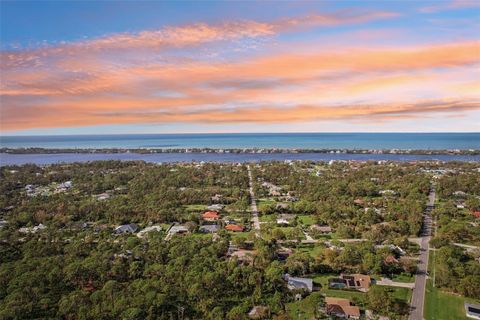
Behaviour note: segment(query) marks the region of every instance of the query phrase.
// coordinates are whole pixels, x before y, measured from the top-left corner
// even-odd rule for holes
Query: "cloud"
[[[29,67],[38,67],[48,63],[48,59],[58,57],[99,54],[112,51],[125,54],[125,50],[151,50],[160,51],[168,49],[191,47],[217,42],[260,38],[273,36],[283,32],[291,32],[299,29],[334,26],[363,23],[371,21],[396,17],[398,13],[383,11],[367,11],[348,9],[326,14],[313,14],[301,17],[280,19],[275,21],[267,22],[248,20],[224,22],[216,24],[198,23],[181,26],[169,26],[156,30],[150,30],[134,33],[117,33],[97,38],[73,42],[64,42],[57,45],[49,45],[37,49],[21,51],[5,51],[1,53],[2,68]]]
[[[114,124],[159,123],[183,122],[188,123],[213,124],[256,123],[261,124],[303,122],[323,120],[346,120],[350,121],[365,120],[371,121],[416,118],[435,113],[453,113],[456,117],[463,112],[480,110],[480,100],[464,101],[448,100],[442,101],[431,100],[412,103],[380,104],[325,106],[298,105],[291,107],[264,107],[227,109],[223,108],[193,110],[172,110],[138,111],[130,110],[111,112],[78,112],[78,110],[51,110],[46,113],[36,113],[36,116],[22,117],[15,114],[9,123],[4,124],[4,130],[24,128],[38,128],[69,127]],[[52,126],[51,117],[56,117],[56,121]]]
[[[439,1],[433,5],[420,8],[418,12],[427,13],[435,13],[441,11],[461,9],[475,8],[479,8],[480,6],[480,2],[476,0],[451,0],[447,1]]]
[[[268,50],[222,55],[223,44],[245,39],[268,37],[284,32],[299,32],[307,28],[360,23],[395,16],[387,12],[364,12],[346,10],[327,15],[313,15],[297,18],[285,18],[270,22],[245,21],[216,24],[195,24],[133,34],[119,34],[56,46],[18,52],[3,52],[1,57],[0,116],[0,130],[5,131],[114,124],[192,122],[203,123],[277,123],[335,119],[362,121],[397,119],[401,117],[424,117],[429,114],[446,112],[457,115],[469,111],[478,111],[478,74],[480,43],[469,41],[430,45],[380,47],[360,45],[338,46],[330,49],[297,46],[295,50],[277,51],[273,45]],[[218,48],[215,42],[223,42]]]

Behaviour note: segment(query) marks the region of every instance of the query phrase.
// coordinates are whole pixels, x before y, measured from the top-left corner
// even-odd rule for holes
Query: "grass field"
[[[470,319],[465,316],[464,302],[480,303],[480,300],[469,299],[461,296],[446,292],[436,287],[433,287],[433,283],[432,279],[427,279],[425,298],[424,317],[427,320],[465,320]],[[429,267],[429,273],[433,275],[432,265],[430,262]],[[432,262],[431,256],[429,261]]]
[[[415,280],[414,276],[413,276],[408,273],[400,273],[402,274],[394,275],[392,280],[398,282],[404,282],[408,283],[416,281]]]
[[[314,219],[312,215],[298,215],[298,220],[301,224],[305,226],[309,226],[314,224]]]
[[[186,211],[191,212],[196,212],[205,210],[207,206],[202,204],[190,204],[185,206]]]

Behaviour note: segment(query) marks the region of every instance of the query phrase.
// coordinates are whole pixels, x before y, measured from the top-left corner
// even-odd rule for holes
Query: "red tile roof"
[[[202,215],[203,219],[219,219],[220,217],[218,213],[214,211],[208,211],[206,212]]]
[[[233,224],[229,224],[225,226],[225,229],[229,231],[240,232],[244,231],[243,230],[243,227],[238,225]]]

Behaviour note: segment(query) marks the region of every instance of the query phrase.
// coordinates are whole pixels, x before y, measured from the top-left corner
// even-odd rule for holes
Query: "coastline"
[[[466,150],[460,149],[440,149],[436,150],[414,149],[344,149],[338,148],[326,149],[282,148],[227,148],[223,149],[217,148],[0,148],[0,153],[7,154],[101,154],[120,154],[124,153],[128,154],[132,153],[137,154],[174,153],[190,153],[194,154],[198,153],[219,154],[298,154],[305,153],[334,154],[387,154],[410,155],[480,155],[480,149],[470,149]]]

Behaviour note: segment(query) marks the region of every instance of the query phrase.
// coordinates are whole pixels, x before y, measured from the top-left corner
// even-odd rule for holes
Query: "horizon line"
[[[175,133],[171,132],[157,133],[111,133],[89,134],[21,134],[11,135],[9,134],[5,135],[0,133],[0,139],[4,137],[43,137],[88,136],[111,136],[134,135],[230,135],[243,134],[250,135],[273,134],[470,134],[480,134],[480,131],[367,131],[331,131],[327,132],[311,131],[290,131],[288,132],[185,132]]]

